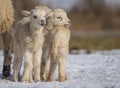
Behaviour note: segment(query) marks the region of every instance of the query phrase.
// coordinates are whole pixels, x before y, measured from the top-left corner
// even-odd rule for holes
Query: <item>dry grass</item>
[[[99,50],[105,50],[116,49],[120,49],[120,38],[71,38],[70,45],[70,50],[77,49],[77,50],[79,49],[83,49],[92,50],[90,49]]]
[[[120,15],[111,11],[107,11],[102,13],[99,15],[95,15],[92,13],[86,13],[86,14],[82,12],[78,11],[71,11],[69,14],[70,20],[71,18],[72,26],[73,30],[87,30],[85,31],[90,30],[97,30],[95,31],[100,30],[107,30],[105,29],[110,30],[116,30],[120,29]]]

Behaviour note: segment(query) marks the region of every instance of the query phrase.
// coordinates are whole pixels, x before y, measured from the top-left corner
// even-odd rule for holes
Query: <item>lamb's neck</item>
[[[56,28],[54,27],[62,27],[63,29],[64,25],[55,25],[52,27]]]
[[[31,26],[30,29],[30,33],[33,35],[37,33],[41,33],[40,32],[42,33],[43,31],[43,27],[40,28],[36,28]]]
[[[70,29],[68,28],[63,25],[55,25],[54,24],[53,29],[59,30],[59,29],[62,30]],[[60,29],[60,28],[61,28],[62,29]]]

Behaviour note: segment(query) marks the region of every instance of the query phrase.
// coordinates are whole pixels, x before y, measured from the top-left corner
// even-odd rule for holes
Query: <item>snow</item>
[[[70,54],[67,59],[66,67],[67,75],[68,79],[64,82],[52,81],[54,82],[43,82],[31,83],[13,82],[12,82],[9,77],[8,79],[9,80],[0,78],[0,88],[120,88],[120,50],[113,50],[109,51],[94,51],[90,54],[83,53],[77,54]],[[3,58],[3,54],[4,53],[0,52],[0,75],[1,77],[2,68]],[[56,70],[55,76],[55,80],[57,80],[57,72]]]

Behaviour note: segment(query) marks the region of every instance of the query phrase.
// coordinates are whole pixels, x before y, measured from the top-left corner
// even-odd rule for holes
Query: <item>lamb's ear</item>
[[[27,17],[30,16],[30,11],[21,11],[21,13],[22,15]]]
[[[46,16],[46,18],[53,17],[53,11],[50,11]]]

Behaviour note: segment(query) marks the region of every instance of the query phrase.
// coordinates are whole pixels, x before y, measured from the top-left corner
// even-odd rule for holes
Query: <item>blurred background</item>
[[[20,2],[22,2],[22,9],[29,10],[35,6],[38,5],[46,5],[51,8],[61,8],[67,11],[68,15],[71,20],[72,23],[71,32],[72,33],[70,43],[70,50],[74,50],[85,49],[89,51],[90,50],[105,50],[116,49],[120,49],[120,0],[20,0],[22,1],[18,0],[20,1],[17,6],[19,6]],[[24,2],[24,7],[23,5]]]
[[[45,0],[43,1],[41,0],[41,3],[47,5],[52,8],[61,8],[65,9],[68,13],[70,20],[71,18],[72,26],[71,31],[72,35],[70,43],[70,48],[71,50],[76,49],[87,49],[88,51],[92,49],[102,50],[105,49],[116,49],[120,48],[120,0]]]

